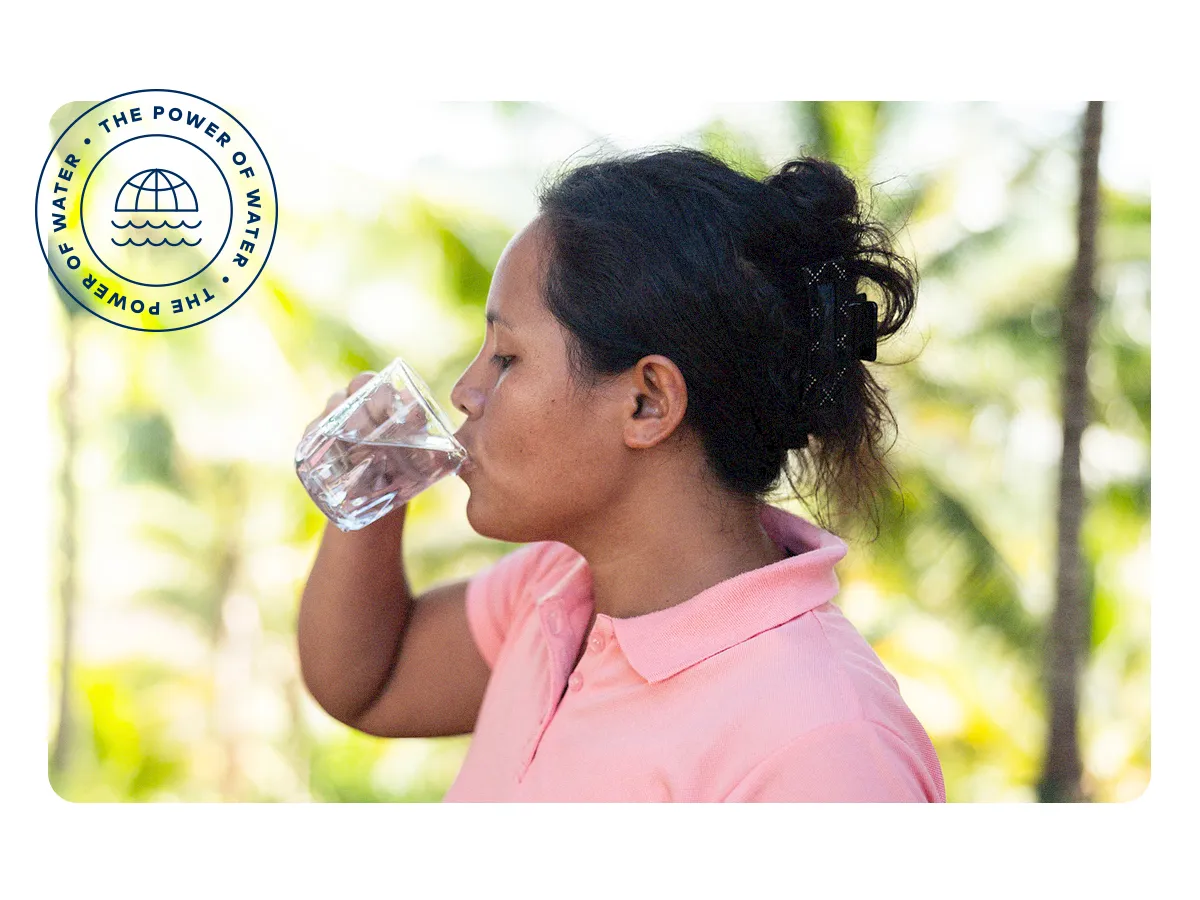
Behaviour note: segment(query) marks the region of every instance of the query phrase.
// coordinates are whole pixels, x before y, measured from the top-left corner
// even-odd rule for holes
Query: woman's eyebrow
[[[511,323],[493,311],[486,311],[486,321],[490,324],[499,325],[509,330],[515,330]]]

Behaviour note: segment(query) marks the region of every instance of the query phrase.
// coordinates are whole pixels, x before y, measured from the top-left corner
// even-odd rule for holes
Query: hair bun
[[[764,179],[764,183],[782,190],[812,213],[823,218],[844,218],[854,216],[858,209],[858,192],[853,182],[840,167],[827,161],[809,157],[803,157],[786,162],[778,172]]]

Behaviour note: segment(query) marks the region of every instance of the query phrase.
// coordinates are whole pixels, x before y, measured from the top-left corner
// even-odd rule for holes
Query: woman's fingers
[[[373,427],[377,427],[389,419],[395,412],[395,392],[386,387],[382,387],[371,394],[363,408]]]
[[[376,373],[368,371],[356,375],[351,381],[347,391],[347,395],[352,394],[374,377]]]
[[[413,430],[424,429],[428,423],[428,418],[423,407],[419,404],[414,404],[408,415],[407,421]]]
[[[373,392],[362,405],[357,408],[342,426],[344,433],[353,439],[365,439],[383,424],[395,416],[402,419],[409,430],[420,430],[428,424],[428,418],[420,404],[408,395],[397,395],[396,391],[384,387]],[[344,389],[329,395],[322,414],[308,424],[308,431],[329,415],[375,376],[375,372],[363,372],[355,376]],[[407,407],[404,411],[399,407],[399,403]]]
[[[366,403],[358,406],[343,425],[344,432],[349,436],[360,439],[369,434],[374,427],[374,419]],[[364,385],[374,377],[375,373],[371,372],[365,372],[357,375],[352,379],[344,393],[346,398],[353,396]]]
[[[346,391],[342,390],[331,394],[327,400],[322,416],[327,415],[343,402],[348,396]]]
[[[323,411],[317,417],[310,421],[306,427],[306,432],[311,431],[315,426],[332,412],[346,397],[345,392],[340,391],[329,395]]]
[[[309,423],[306,430],[311,430],[314,426],[325,418],[374,376],[374,372],[365,372],[357,375],[350,381],[347,388],[333,393],[328,396],[323,412]],[[355,418],[365,418],[356,411]],[[364,421],[357,424],[366,424]]]

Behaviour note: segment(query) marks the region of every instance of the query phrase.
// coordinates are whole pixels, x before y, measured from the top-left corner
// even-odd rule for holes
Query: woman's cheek
[[[505,445],[506,457],[518,462],[525,461],[531,454],[536,457],[541,434],[545,432],[541,418],[534,410],[523,404],[507,410],[504,417],[505,427]]]

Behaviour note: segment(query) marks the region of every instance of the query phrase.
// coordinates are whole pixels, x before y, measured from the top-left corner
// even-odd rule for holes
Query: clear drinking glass
[[[295,450],[296,474],[318,507],[343,532],[361,530],[449,474],[456,473],[468,456],[424,382],[401,358],[396,358],[306,433]]]

